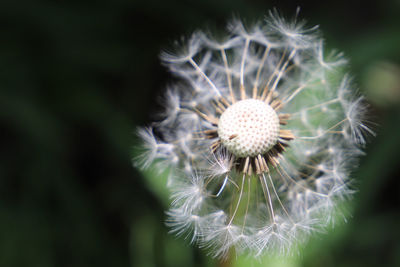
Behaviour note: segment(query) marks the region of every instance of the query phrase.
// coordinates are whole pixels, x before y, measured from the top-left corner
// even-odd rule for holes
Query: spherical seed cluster
[[[218,126],[218,132],[222,145],[228,149],[233,154],[238,157],[253,157],[257,155],[266,153],[269,149],[275,145],[278,139],[279,127],[279,119],[275,111],[267,104],[261,100],[253,99],[245,99],[247,100],[242,100],[232,105],[221,115]]]
[[[143,141],[143,149],[135,161],[143,168],[151,167],[163,174],[169,173],[167,185],[173,192],[167,223],[174,233],[185,236],[201,247],[206,247],[213,256],[226,257],[233,249],[236,254],[249,252],[257,256],[272,252],[285,253],[297,249],[299,243],[306,241],[310,233],[322,230],[336,220],[341,213],[337,202],[345,200],[354,191],[349,187],[351,170],[356,166],[358,156],[363,154],[362,148],[368,135],[374,134],[365,122],[366,107],[362,96],[357,96],[349,77],[344,74],[346,60],[339,54],[325,52],[323,41],[316,31],[316,27],[306,28],[301,20],[286,21],[275,12],[271,12],[265,21],[247,27],[239,21],[231,21],[225,38],[215,39],[207,33],[197,32],[190,37],[185,46],[176,53],[162,53],[162,59],[171,72],[181,80],[168,88],[163,100],[164,110],[159,121],[154,122],[148,127],[139,129],[138,133]]]

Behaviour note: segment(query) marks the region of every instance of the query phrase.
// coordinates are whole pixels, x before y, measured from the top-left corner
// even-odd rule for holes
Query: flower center
[[[228,149],[233,154],[238,157],[252,157],[265,154],[267,152],[277,143],[279,135],[279,120],[278,116],[272,107],[260,100],[252,99],[245,99],[237,102],[226,109],[219,119],[218,128],[218,132],[222,145]]]

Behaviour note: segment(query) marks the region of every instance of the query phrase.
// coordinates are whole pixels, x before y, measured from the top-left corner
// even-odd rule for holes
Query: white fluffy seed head
[[[165,53],[161,56],[169,68],[182,82],[172,86],[166,97],[166,110],[160,118],[165,118],[138,132],[144,144],[137,161],[144,169],[151,165],[161,173],[168,172],[168,186],[174,193],[169,222],[173,232],[187,236],[201,247],[207,247],[213,256],[225,258],[233,248],[238,255],[248,251],[257,256],[267,253],[291,253],[314,230],[320,231],[331,225],[341,210],[335,203],[341,201],[353,192],[348,188],[350,171],[355,165],[354,159],[362,153],[358,144],[364,145],[364,133],[372,133],[364,122],[365,106],[361,98],[355,95],[348,77],[342,75],[344,61],[339,54],[326,54],[323,43],[314,28],[305,28],[303,23],[296,18],[288,23],[273,10],[265,22],[246,27],[239,21],[233,21],[223,42],[219,42],[202,33],[193,34],[185,48],[176,55]],[[259,100],[251,99],[239,100],[246,96],[254,95],[260,98],[273,89],[273,96],[282,100],[282,113],[290,117],[285,128],[297,137],[291,141],[280,136],[279,118],[272,107]],[[278,142],[284,144],[286,149],[277,155],[278,147],[272,154],[262,157],[268,166],[279,164],[273,171],[257,174],[257,160],[248,161],[250,168],[244,173],[245,162],[241,159],[271,152]],[[231,105],[220,115],[221,104]],[[215,96],[226,100],[216,105]],[[220,138],[219,143],[214,139],[216,129]],[[215,128],[214,119],[219,116],[219,125]],[[204,132],[204,139],[199,136],[199,132]],[[220,146],[225,149],[211,150]],[[274,160],[279,154],[279,162]]]
[[[272,148],[277,143],[279,132],[279,120],[278,116],[272,107],[262,101],[254,99],[245,99],[237,102],[226,109],[219,119],[218,130],[218,134],[221,140],[222,145],[228,149],[233,154],[238,157],[252,157],[260,154],[264,154]]]

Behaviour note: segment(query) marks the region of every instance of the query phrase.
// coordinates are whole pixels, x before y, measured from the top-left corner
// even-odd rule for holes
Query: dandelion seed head
[[[142,152],[135,160],[138,167],[147,168],[152,166],[162,172],[169,167],[168,187],[173,190],[171,207],[167,222],[173,233],[184,236],[201,247],[208,249],[212,256],[224,258],[232,248],[238,253],[250,253],[258,257],[266,252],[288,253],[299,243],[305,242],[312,232],[320,232],[333,221],[338,213],[337,203],[348,199],[352,192],[350,176],[369,134],[374,135],[365,118],[367,107],[363,97],[357,94],[348,75],[343,74],[343,67],[347,62],[340,53],[325,53],[324,44],[315,27],[306,27],[304,21],[299,21],[297,12],[294,19],[289,21],[273,10],[265,21],[248,26],[237,20],[229,23],[227,36],[218,40],[205,33],[197,32],[189,38],[178,53],[162,53],[161,58],[173,74],[181,79],[179,83],[169,86],[164,98],[165,113],[150,127],[140,128],[137,133],[143,141]]]

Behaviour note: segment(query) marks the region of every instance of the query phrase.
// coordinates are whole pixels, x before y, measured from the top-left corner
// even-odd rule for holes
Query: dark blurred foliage
[[[302,8],[301,17],[306,18],[311,26],[319,23],[329,46],[337,48],[352,59],[351,70],[359,84],[365,85],[362,80],[383,63],[389,62],[393,68],[391,90],[399,90],[400,38],[400,2],[395,0],[379,1],[300,1],[224,0],[218,1],[148,0],[144,1],[112,0],[55,1],[2,0],[0,6],[0,266],[204,266],[213,263],[203,252],[169,235],[163,223],[165,206],[146,184],[131,162],[135,126],[149,122],[154,111],[158,109],[157,97],[172,79],[157,59],[159,52],[174,41],[198,28],[223,28],[227,19],[236,15],[250,22],[260,18],[274,6],[288,16],[294,14],[297,6]],[[354,214],[344,231],[331,240],[324,242],[323,238],[310,246],[302,261],[305,266],[400,266],[399,160],[400,156],[400,103],[389,94],[390,103],[383,101],[377,106],[371,98],[374,121],[380,125],[376,128],[379,135],[367,148],[368,155],[363,158],[360,169],[355,174],[359,190],[355,198]],[[378,81],[377,90],[383,90]]]

